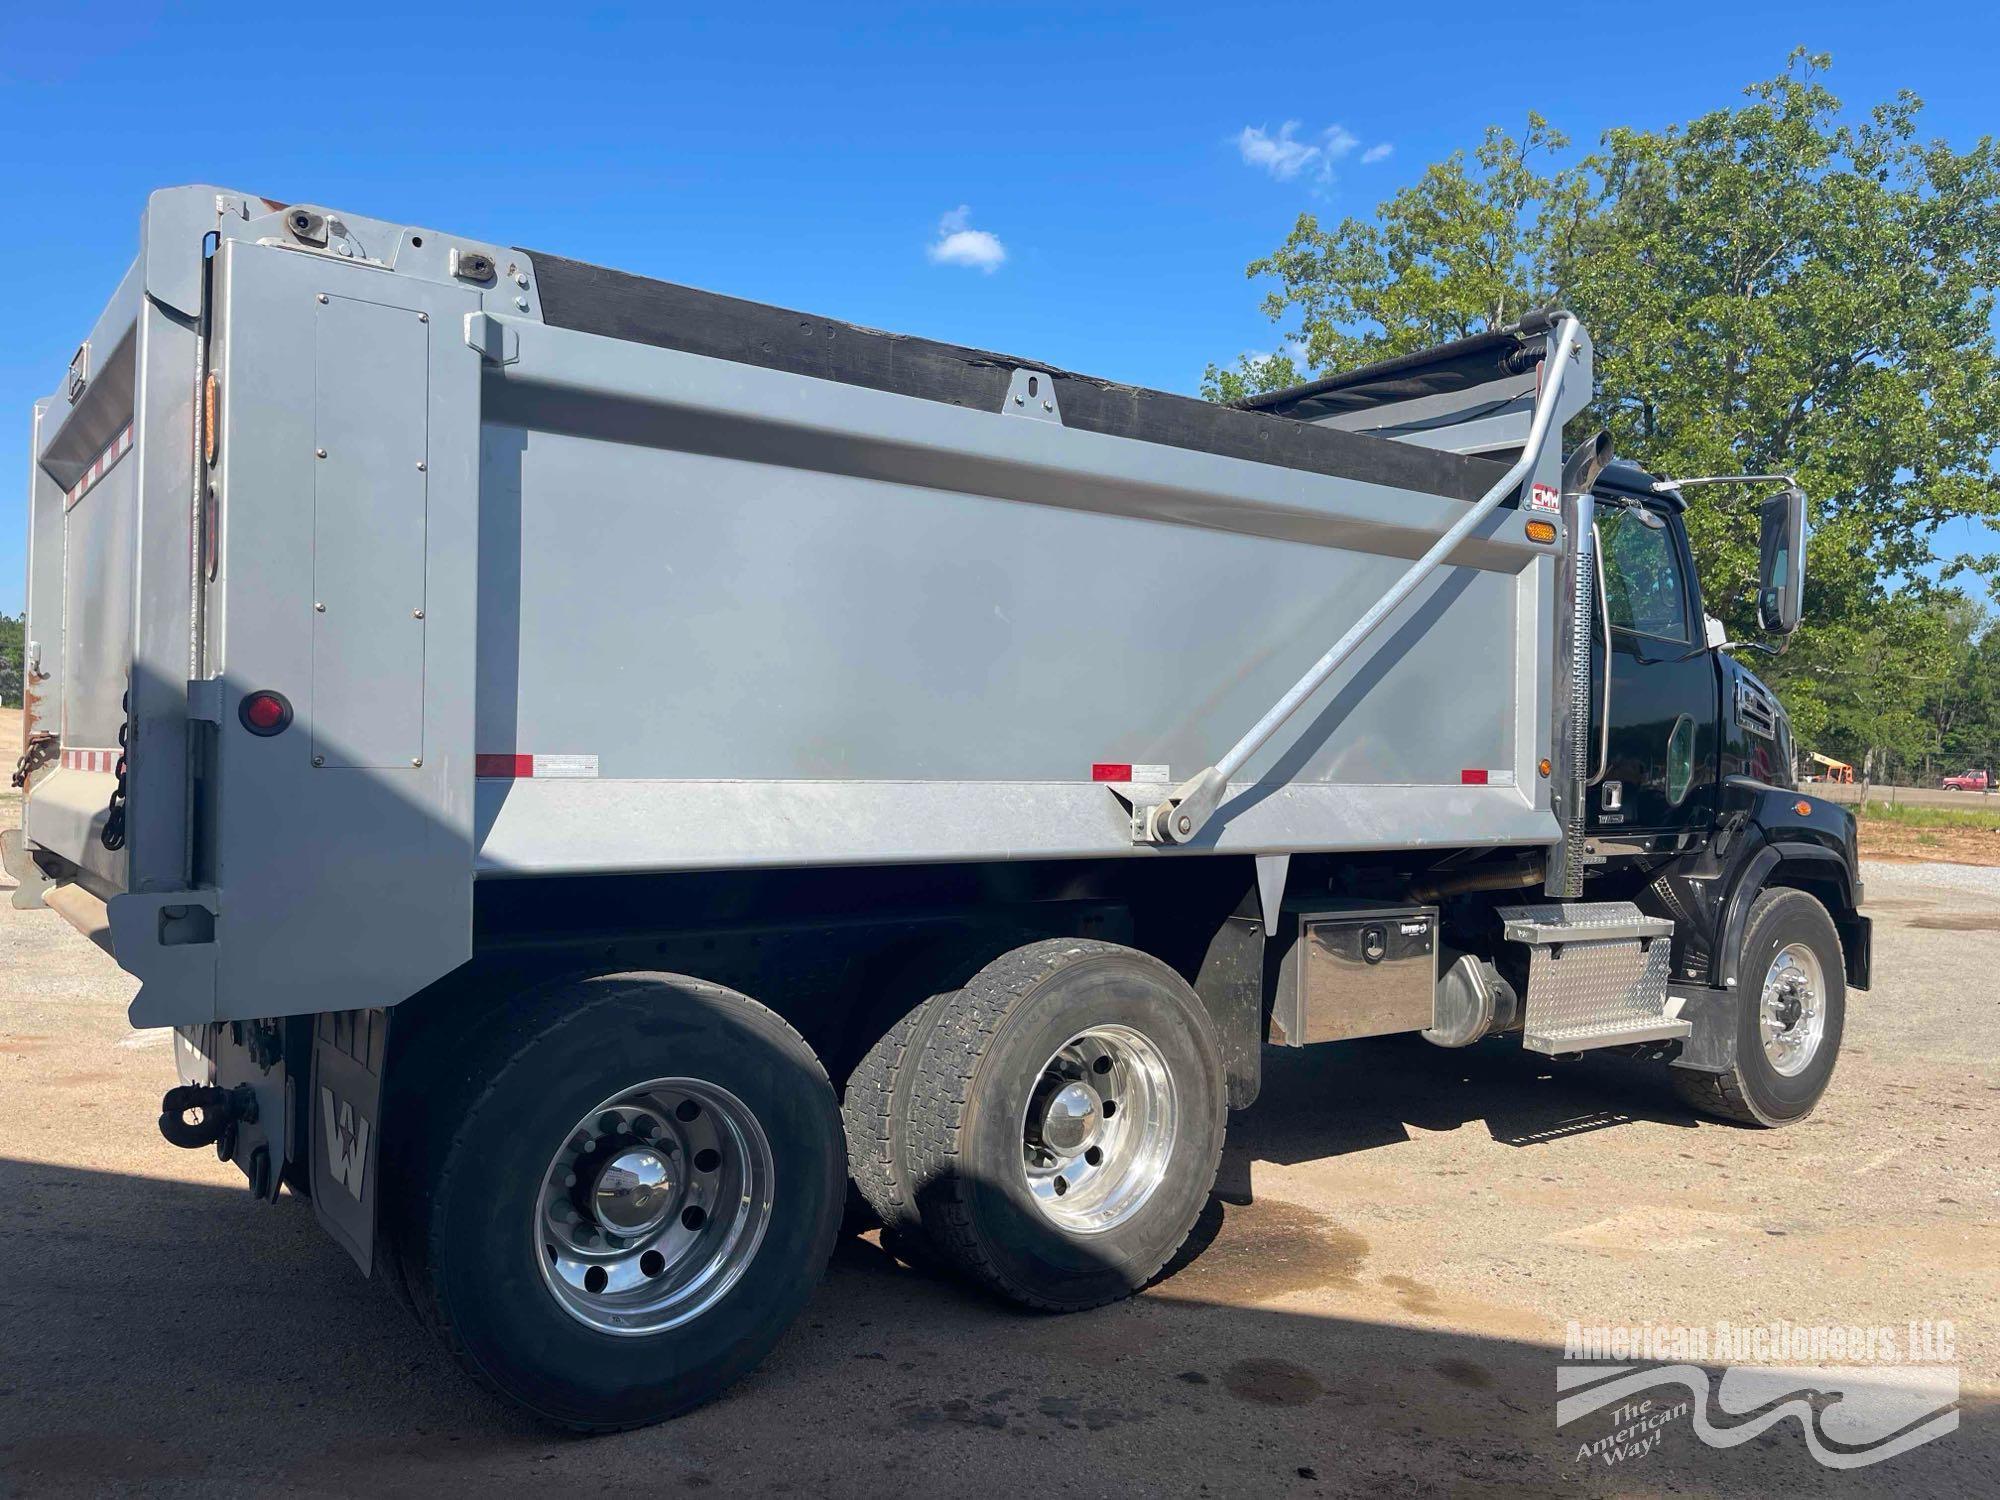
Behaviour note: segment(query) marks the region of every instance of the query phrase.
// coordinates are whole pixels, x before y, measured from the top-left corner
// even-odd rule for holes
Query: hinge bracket
[[[465,314],[464,343],[488,361],[503,365],[517,361],[520,356],[518,332],[484,311]]]
[[[1028,417],[1061,425],[1062,419],[1053,379],[1046,371],[1020,367],[1013,371],[1002,409],[1004,414]]]

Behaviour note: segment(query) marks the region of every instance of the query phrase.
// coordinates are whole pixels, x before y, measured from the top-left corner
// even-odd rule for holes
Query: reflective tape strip
[[[80,478],[65,494],[65,510],[73,508],[89,490],[101,480],[131,448],[133,443],[133,426],[129,421],[98,456]]]
[[[482,753],[475,756],[476,777],[488,779],[526,779],[595,778],[598,774],[598,757],[593,754],[542,754]]]
[[[64,769],[103,773],[114,773],[120,753],[117,749],[79,748],[64,748],[61,753],[60,766]]]

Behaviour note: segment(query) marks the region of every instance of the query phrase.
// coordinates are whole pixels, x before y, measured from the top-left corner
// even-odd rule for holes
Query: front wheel
[[[626,974],[562,985],[525,1006],[525,1023],[480,1066],[459,1069],[460,1089],[431,1095],[430,1109],[449,1109],[448,1142],[419,1169],[401,1213],[403,1269],[418,1301],[467,1370],[484,1385],[546,1420],[580,1430],[611,1430],[661,1420],[707,1401],[763,1358],[803,1306],[830,1255],[843,1205],[846,1158],[834,1095],[814,1054],[783,1020],[745,997],[708,982],[664,974]]]
[[[1673,1085],[1684,1100],[1705,1113],[1729,1120],[1773,1128],[1794,1123],[1809,1116],[1831,1079],[1844,1029],[1844,960],[1838,932],[1827,910],[1810,894],[1791,888],[1769,888],[1758,895],[1750,911],[1738,971],[1735,1064],[1722,1074],[1672,1069]]]

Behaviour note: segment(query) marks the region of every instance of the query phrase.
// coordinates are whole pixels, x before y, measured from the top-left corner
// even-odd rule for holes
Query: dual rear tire
[[[1022,1305],[1050,1311],[1082,1310],[1122,1298],[1149,1282],[1183,1244],[1205,1205],[1217,1171],[1226,1123],[1226,1092],[1219,1043],[1204,1006],[1178,973],[1138,951],[1088,939],[1051,939],[1017,948],[989,964],[961,988],[931,998],[897,1022],[852,1073],[844,1102],[856,1186],[885,1224],[885,1243],[902,1254],[912,1241],[977,1285]]]
[[[1096,941],[1056,940],[1020,947],[897,1022],[851,1076],[844,1115],[814,1051],[783,1019],[745,996],[704,980],[649,972],[564,980],[412,1036],[395,1072],[408,1082],[389,1103],[397,1149],[386,1158],[377,1260],[385,1276],[480,1384],[544,1420],[580,1431],[608,1431],[660,1421],[708,1401],[765,1358],[812,1294],[838,1235],[850,1172],[886,1227],[999,1294],[1033,1307],[1064,1311],[1103,1304],[1146,1284],[1182,1244],[1205,1203],[1221,1150],[1225,1105],[1219,1046],[1203,1005],[1175,972],[1143,954]]]

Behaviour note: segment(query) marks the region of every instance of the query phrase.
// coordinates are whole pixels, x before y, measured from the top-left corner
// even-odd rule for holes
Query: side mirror
[[[1806,496],[1797,486],[1789,486],[1760,503],[1760,562],[1757,612],[1760,629],[1787,637],[1797,629],[1802,615],[1806,535]]]

